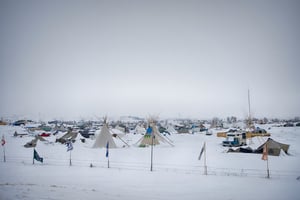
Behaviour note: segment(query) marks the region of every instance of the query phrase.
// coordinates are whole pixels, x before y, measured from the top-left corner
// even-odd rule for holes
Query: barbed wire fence
[[[224,168],[211,166],[207,166],[207,176],[224,176],[247,177],[254,177],[263,178],[267,176],[266,170],[260,169],[236,168]],[[155,163],[153,170],[155,172],[163,172],[178,173],[189,174],[204,175],[204,166],[202,165],[166,164],[167,163]],[[150,163],[144,162],[134,162],[114,161],[110,161],[110,171],[115,169],[120,170],[147,171],[150,171]],[[107,160],[99,161],[88,159],[72,159],[72,167],[84,167],[103,168],[107,168]],[[300,170],[271,170],[271,178],[296,178],[300,177]],[[7,159],[6,163],[1,163],[4,165],[7,163],[13,163],[19,165],[32,165],[32,157],[26,156],[14,156]],[[45,158],[46,162],[37,165],[56,166],[69,166],[69,160],[60,158]]]

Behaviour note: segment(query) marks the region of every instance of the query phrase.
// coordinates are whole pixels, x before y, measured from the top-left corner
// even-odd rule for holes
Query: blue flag
[[[67,141],[66,144],[67,147],[67,151],[69,151],[73,150],[72,142],[71,141]]]
[[[206,143],[204,141],[204,144],[201,150],[200,154],[198,158],[198,160],[202,160],[201,159],[203,153],[206,149]]]
[[[108,159],[109,153],[109,142],[107,142],[106,147],[106,156]]]
[[[43,158],[39,156],[39,155],[35,149],[34,150],[34,157],[33,158],[38,161],[42,163],[43,163]]]
[[[146,132],[146,135],[151,135],[153,131],[151,127],[149,126]]]

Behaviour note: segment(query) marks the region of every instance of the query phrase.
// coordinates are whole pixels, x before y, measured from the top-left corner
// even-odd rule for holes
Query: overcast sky
[[[0,0],[0,87],[1,93],[0,116],[22,115],[37,118],[86,118],[106,115],[111,116],[134,115],[145,117],[150,114],[155,114],[161,117],[194,117],[199,118],[224,117],[233,115],[242,118],[248,115],[248,87],[250,90],[252,115],[256,117],[289,117],[300,116],[300,22],[300,1],[280,0],[265,0],[237,1],[226,0],[215,1],[211,0],[203,1],[144,1],[138,0],[100,1],[18,0]]]

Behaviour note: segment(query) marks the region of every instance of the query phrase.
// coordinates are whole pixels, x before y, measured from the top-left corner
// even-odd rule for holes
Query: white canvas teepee
[[[117,148],[117,147],[113,139],[112,135],[109,130],[108,125],[105,118],[103,126],[101,129],[100,133],[97,137],[95,142],[93,146],[93,148],[99,148],[106,147],[108,141],[109,143],[109,148]]]
[[[152,145],[157,145],[161,143],[159,142],[167,143],[172,146],[174,145],[172,144],[163,137],[159,132],[155,124],[155,120],[151,119],[148,120],[149,125],[147,129],[146,133],[137,143],[138,146],[140,147],[144,147]]]

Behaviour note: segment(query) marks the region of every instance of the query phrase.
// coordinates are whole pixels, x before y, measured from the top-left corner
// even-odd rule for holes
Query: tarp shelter
[[[108,127],[108,125],[105,120],[100,132],[100,133],[96,138],[96,140],[93,146],[93,148],[99,148],[106,147],[108,141],[109,143],[109,148],[117,148],[116,144],[115,143]]]
[[[43,141],[48,141],[46,140],[42,137],[38,135],[36,135],[34,139],[28,142],[24,145],[24,147],[29,148],[36,147],[38,140]]]
[[[262,153],[263,151],[264,145],[267,144],[268,155],[278,156],[280,155],[280,151],[282,150],[287,154],[288,154],[288,150],[290,145],[286,144],[280,143],[270,138],[268,138],[268,140],[263,144],[257,148],[254,152],[255,153]]]
[[[71,128],[69,128],[68,132],[64,135],[61,137],[57,139],[56,138],[56,142],[61,142],[59,143],[64,144],[68,141],[76,142],[75,141],[75,140],[78,134],[78,132],[76,131],[73,132]]]

